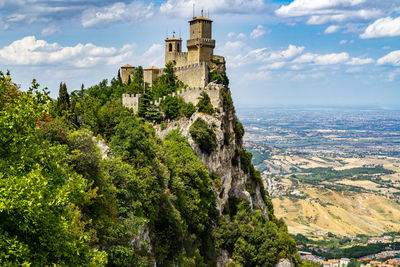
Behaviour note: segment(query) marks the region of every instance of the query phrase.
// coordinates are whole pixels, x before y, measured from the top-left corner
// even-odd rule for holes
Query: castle
[[[223,56],[214,55],[215,42],[212,38],[212,20],[203,16],[203,11],[201,16],[192,18],[189,22],[190,26],[190,38],[187,42],[187,52],[182,52],[182,39],[174,36],[165,39],[165,64],[172,62],[174,65],[174,73],[178,78],[182,82],[189,87],[186,92],[191,92],[187,94],[180,92],[180,95],[185,98],[186,95],[190,95],[191,102],[196,102],[198,97],[192,97],[195,91],[199,93],[204,90],[209,82],[209,73],[210,69],[215,67],[215,62],[221,64],[225,64],[225,60]],[[163,68],[153,66],[144,69],[143,74],[144,82],[152,86],[155,79],[163,73]],[[136,95],[131,95],[125,94],[123,97],[123,105],[132,109],[136,112],[138,111],[140,99],[140,94]],[[131,74],[136,68],[127,64],[121,67],[121,78],[123,83],[127,83]],[[155,101],[156,105],[160,101]]]

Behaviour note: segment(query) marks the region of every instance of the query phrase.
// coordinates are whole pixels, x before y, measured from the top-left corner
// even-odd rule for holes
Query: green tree
[[[204,113],[208,114],[212,114],[214,113],[214,109],[209,96],[206,92],[202,92],[200,95],[198,104],[197,105],[198,111]]]
[[[216,147],[216,135],[212,128],[210,127],[209,126],[207,122],[200,118],[198,118],[191,126],[189,130],[190,133],[193,139],[203,152],[210,154]]]
[[[119,85],[122,85],[122,80],[120,70],[119,68],[118,71],[117,78]]]
[[[161,107],[161,111],[164,112],[166,119],[169,119],[174,120],[180,118],[181,114],[181,109],[182,101],[179,101],[178,97],[172,96],[168,96],[164,99],[163,99],[160,105]]]
[[[64,116],[69,112],[70,106],[70,98],[67,89],[66,84],[61,82],[59,88],[59,95],[57,101],[57,112],[58,116]]]
[[[57,265],[67,265],[71,266],[95,264],[102,265],[106,262],[105,253],[101,253],[89,246],[89,236],[86,230],[78,205],[88,201],[97,194],[89,189],[87,181],[80,175],[75,172],[65,163],[66,151],[64,146],[54,145],[38,136],[36,125],[48,111],[48,99],[45,94],[38,92],[34,94],[28,93],[22,93],[6,102],[0,110],[0,188],[4,188],[0,192],[0,264],[4,266],[30,265],[34,266]],[[0,73],[0,98],[4,97],[12,87],[16,87],[9,78]]]

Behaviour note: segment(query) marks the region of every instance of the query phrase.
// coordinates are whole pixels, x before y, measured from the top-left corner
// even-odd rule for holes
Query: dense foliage
[[[106,254],[90,247],[91,237],[85,226],[87,222],[82,219],[82,213],[80,207],[90,202],[97,197],[96,191],[91,189],[89,182],[76,172],[73,168],[65,159],[68,155],[68,151],[65,146],[54,144],[40,137],[37,133],[37,123],[46,118],[48,100],[47,93],[32,92],[15,94],[16,88],[9,77],[0,73],[0,97],[7,101],[2,102],[0,112],[0,261],[1,265],[33,265],[37,266],[52,265],[71,265],[104,264],[106,260]],[[39,87],[34,81],[32,89]]]
[[[212,115],[214,111],[214,109],[209,96],[206,92],[203,92],[200,94],[199,101],[196,106],[197,106],[198,111],[204,113]]]
[[[54,265],[67,266],[147,266],[156,261],[158,266],[215,266],[220,249],[226,249],[237,266],[270,266],[282,258],[290,258],[297,264],[294,241],[289,237],[284,223],[275,219],[270,201],[263,192],[270,216],[264,217],[258,209],[251,210],[246,202],[232,201],[230,213],[221,216],[216,209],[217,200],[212,184],[219,179],[210,176],[184,137],[176,131],[170,132],[164,140],[158,138],[148,120],[153,121],[151,104],[138,116],[122,106],[121,95],[129,91],[147,94],[147,101],[153,98],[153,91],[142,84],[140,67],[133,75],[128,86],[121,83],[120,75],[109,84],[107,79],[87,89],[83,87],[68,94],[66,84],[60,84],[60,96],[56,101],[49,98],[46,93],[34,92],[39,86],[33,81],[32,89],[26,93],[20,92],[7,75],[0,75],[0,264],[7,266],[27,265],[38,266]],[[197,119],[189,131],[204,153],[211,153],[216,147],[216,137],[212,128],[203,119]],[[197,110],[193,105],[182,102],[179,98],[166,98],[164,113],[172,119],[181,116],[189,117]],[[157,94],[165,94],[180,84],[168,69],[155,86]],[[253,188],[261,183],[259,174],[249,162],[243,159],[244,169],[250,174]],[[169,113],[174,106],[179,106],[177,111]],[[107,144],[111,150],[107,152]]]
[[[191,126],[189,130],[192,137],[196,144],[198,145],[202,152],[209,154],[215,150],[216,146],[216,135],[213,129],[209,126],[207,122],[200,118],[198,118]]]

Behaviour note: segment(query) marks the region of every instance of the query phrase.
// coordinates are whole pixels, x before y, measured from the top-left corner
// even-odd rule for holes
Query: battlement
[[[139,105],[141,96],[141,94],[123,94],[122,97],[122,102],[123,106],[133,110],[134,113],[137,113],[139,109]]]
[[[175,66],[174,71],[178,71],[190,69],[195,69],[206,65],[206,63],[204,62],[200,62],[198,63],[190,64],[182,66],[176,67]]]
[[[207,38],[199,38],[195,39],[187,40],[187,47],[197,46],[200,45],[204,45],[208,46],[215,47],[215,40]]]
[[[206,87],[190,87],[184,88],[178,91],[162,97],[156,100],[151,102],[151,104],[158,106],[160,105],[161,101],[167,98],[168,97],[173,97],[178,96],[183,98],[185,102],[189,102],[195,104],[193,105],[197,105],[200,96],[202,92],[206,92],[209,96],[211,101],[211,103],[214,107],[218,107],[220,104],[220,91],[222,87],[221,85],[211,83]]]

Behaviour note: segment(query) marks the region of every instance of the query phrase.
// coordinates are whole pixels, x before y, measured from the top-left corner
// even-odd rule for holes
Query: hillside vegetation
[[[274,216],[270,200],[265,199],[269,216],[265,217],[259,209],[251,209],[249,203],[240,199],[230,202],[229,214],[220,215],[216,207],[217,198],[213,180],[184,137],[177,131],[173,131],[164,139],[158,139],[151,123],[160,119],[160,114],[148,103],[153,94],[164,94],[175,90],[180,85],[174,76],[168,73],[157,81],[155,93],[141,87],[141,74],[137,74],[128,86],[123,85],[119,79],[113,79],[110,84],[105,80],[92,87],[75,91],[68,95],[66,84],[60,84],[60,94],[57,100],[51,99],[46,91],[38,91],[39,85],[34,81],[29,92],[20,92],[8,74],[0,74],[0,265],[6,266],[149,266],[155,262],[160,266],[216,266],[218,257],[224,252],[230,259],[231,266],[273,266],[281,259],[290,259],[295,266],[303,264],[297,255],[294,240],[289,236],[285,223]],[[143,102],[138,116],[121,105],[121,94],[128,91],[144,93]],[[246,166],[247,171],[257,174],[250,162],[251,156],[242,152],[250,160]],[[208,129],[196,130],[198,136]]]

